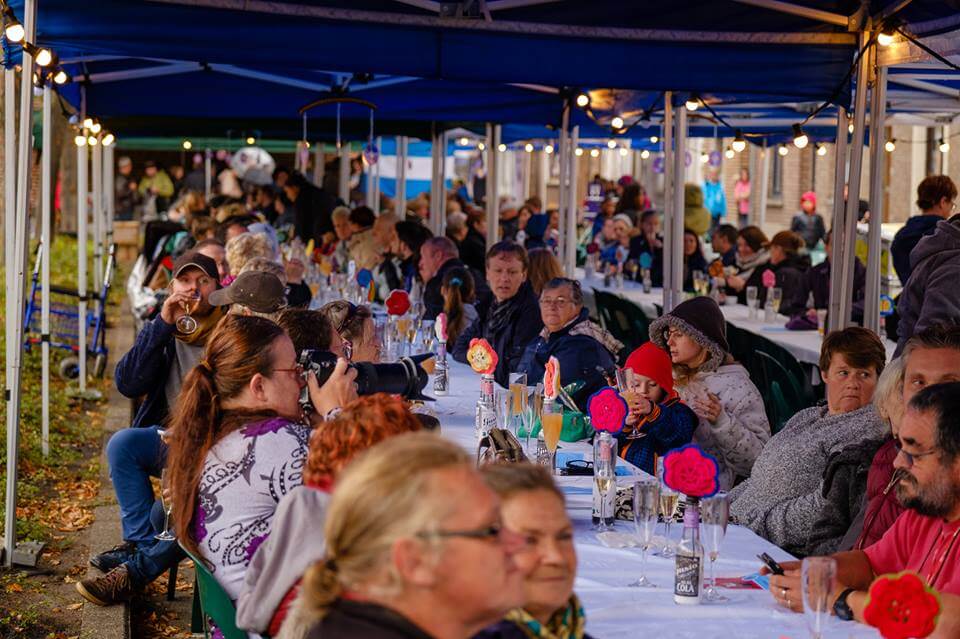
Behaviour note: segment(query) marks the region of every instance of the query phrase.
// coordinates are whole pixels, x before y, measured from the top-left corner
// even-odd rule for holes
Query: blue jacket
[[[573,399],[581,409],[585,409],[586,401],[592,393],[607,385],[606,373],[614,370],[616,366],[613,356],[602,344],[591,336],[579,334],[571,335],[570,331],[579,324],[590,321],[588,311],[584,308],[577,320],[560,331],[553,333],[546,340],[540,335],[528,346],[516,372],[527,373],[527,385],[535,385],[543,380],[545,365],[551,356],[556,357],[560,365],[560,378],[562,386],[566,386],[576,381],[582,381],[586,384],[573,395]]]
[[[651,475],[656,476],[656,470],[654,464],[655,455],[662,456],[672,449],[678,448],[690,442],[698,422],[698,416],[676,397],[661,404],[655,404],[652,412],[642,420],[637,427],[646,436],[628,440],[624,434],[617,435],[620,457]]]
[[[525,282],[514,297],[506,302],[510,307],[500,326],[492,326],[489,318],[496,301],[491,294],[476,305],[478,318],[460,334],[453,348],[452,355],[456,361],[466,363],[466,355],[471,338],[485,338],[498,354],[499,359],[495,374],[495,381],[503,387],[508,387],[509,373],[518,371],[518,367],[527,346],[536,339],[543,327],[537,298],[529,282]]]
[[[890,253],[894,268],[901,282],[901,285],[905,287],[912,271],[910,254],[917,244],[923,237],[934,233],[938,222],[944,218],[936,215],[919,215],[908,219],[905,224],[895,235],[890,248]]]
[[[145,323],[131,348],[118,362],[115,369],[115,384],[120,393],[131,399],[146,396],[139,408],[132,424],[133,427],[143,427],[162,424],[168,414],[168,407],[165,394],[165,386],[171,365],[176,356],[175,337],[175,326],[167,323],[159,317]]]
[[[726,213],[727,208],[725,195],[723,185],[719,182],[714,182],[706,181],[703,186],[704,200],[704,206],[709,210],[712,217],[715,218],[723,217]]]

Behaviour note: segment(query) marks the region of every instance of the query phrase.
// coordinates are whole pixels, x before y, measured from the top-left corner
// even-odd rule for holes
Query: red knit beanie
[[[623,368],[632,370],[636,374],[643,375],[653,380],[665,390],[667,399],[675,395],[673,384],[672,363],[668,353],[651,342],[646,342],[630,354]]]

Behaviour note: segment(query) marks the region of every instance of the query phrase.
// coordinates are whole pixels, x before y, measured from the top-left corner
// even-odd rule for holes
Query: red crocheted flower
[[[498,361],[498,355],[486,339],[480,338],[471,339],[467,353],[467,359],[474,371],[481,374],[493,374],[496,368]]]
[[[940,611],[940,600],[936,591],[925,584],[918,574],[906,571],[900,573],[880,576],[874,581],[869,590],[866,606],[863,612],[865,623],[877,628],[884,639],[919,639],[928,636],[934,631]]]
[[[393,289],[384,302],[389,315],[403,315],[407,313],[411,306],[409,295],[405,290],[397,289]]]
[[[614,434],[619,433],[623,428],[628,412],[628,407],[627,403],[614,388],[606,387],[592,394],[589,398],[587,404],[587,409],[593,428],[598,431],[607,431]]]
[[[682,447],[669,451],[664,459],[664,483],[673,490],[688,496],[700,498],[712,496],[719,491],[719,468],[716,458],[706,453],[697,444],[688,444]]]

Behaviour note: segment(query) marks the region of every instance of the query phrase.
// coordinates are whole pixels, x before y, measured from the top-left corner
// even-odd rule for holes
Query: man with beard
[[[843,552],[832,555],[837,562],[837,583],[832,597],[834,613],[842,619],[862,621],[868,588],[877,576],[909,570],[919,574],[926,583],[940,592],[960,596],[960,453],[960,381],[929,386],[915,395],[907,406],[898,436],[898,455],[894,466],[904,475],[896,489],[898,498],[907,509],[879,541],[866,549]],[[770,576],[770,592],[778,602],[798,612],[803,610],[800,579],[800,561],[782,563],[786,574]]]

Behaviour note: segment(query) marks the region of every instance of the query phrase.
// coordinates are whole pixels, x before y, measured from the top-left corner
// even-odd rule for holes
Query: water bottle
[[[704,550],[700,541],[699,526],[699,505],[697,500],[689,500],[684,511],[684,526],[682,536],[676,551],[674,598],[675,603],[683,605],[693,605],[701,603],[701,595],[703,580],[703,562]]]

